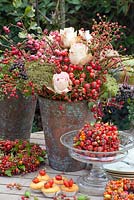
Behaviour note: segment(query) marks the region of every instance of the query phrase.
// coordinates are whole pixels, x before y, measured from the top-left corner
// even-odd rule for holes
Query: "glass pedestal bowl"
[[[60,140],[63,145],[68,148],[69,152],[69,153],[72,157],[73,158],[81,162],[87,163],[88,164],[92,164],[92,168],[86,175],[78,177],[77,183],[79,187],[80,192],[92,196],[103,196],[106,184],[111,177],[108,177],[108,176],[103,169],[103,164],[109,164],[115,162],[117,162],[123,160],[126,156],[128,152],[128,150],[134,147],[134,136],[124,132],[120,132],[119,134],[120,140],[120,147],[118,151],[108,152],[96,152],[84,150],[81,150],[73,147],[73,140],[77,133],[78,133],[78,129],[73,131],[69,132],[61,136]]]

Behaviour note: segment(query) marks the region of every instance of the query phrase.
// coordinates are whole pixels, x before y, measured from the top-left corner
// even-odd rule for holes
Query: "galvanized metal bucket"
[[[91,113],[88,108],[87,103],[83,101],[81,102],[72,102],[72,103],[61,101],[52,100],[46,99],[42,97],[39,97],[39,102],[41,114],[42,123],[45,137],[46,147],[48,158],[49,164],[53,169],[61,171],[77,171],[85,167],[85,164],[75,160],[71,158],[68,152],[68,149],[61,144],[60,139],[61,135],[69,131],[75,130],[81,128],[84,124],[86,122],[93,120]]]
[[[0,101],[0,138],[4,139],[8,139],[12,140],[17,139],[25,139],[29,140],[33,122],[35,111],[37,99],[36,97],[30,97],[26,98],[20,93],[18,93],[18,98],[14,98],[6,99]]]

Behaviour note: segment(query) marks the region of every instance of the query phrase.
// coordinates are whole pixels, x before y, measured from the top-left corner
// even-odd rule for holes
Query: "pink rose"
[[[70,91],[72,83],[69,77],[68,73],[64,72],[62,72],[58,74],[54,74],[53,77],[53,83],[55,92],[59,94],[66,93]]]

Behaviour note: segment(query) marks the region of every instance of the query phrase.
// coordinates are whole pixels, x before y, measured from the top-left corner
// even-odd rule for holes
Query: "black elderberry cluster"
[[[9,71],[12,72],[17,69],[19,72],[19,77],[25,80],[29,79],[28,78],[25,68],[25,66],[24,62],[20,61],[19,61],[15,63],[10,66]]]
[[[129,99],[133,99],[134,97],[134,87],[127,84],[124,84],[120,86],[119,91],[116,97],[116,101],[118,102],[123,101],[127,101]]]
[[[102,120],[103,122],[107,122],[109,121],[113,123],[118,126],[119,129],[122,130],[129,129],[130,125],[130,122],[128,118],[129,113],[128,108],[129,104],[128,100],[130,100],[130,101],[134,99],[134,86],[131,86],[127,84],[122,84],[119,89],[119,91],[116,97],[117,106],[119,104],[120,106],[120,102],[124,102],[122,106],[120,107],[114,106],[113,104],[109,105],[105,105],[103,108],[103,116]]]

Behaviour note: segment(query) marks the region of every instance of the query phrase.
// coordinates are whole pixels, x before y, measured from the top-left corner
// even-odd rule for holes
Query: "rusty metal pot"
[[[84,123],[88,121],[93,120],[91,113],[88,108],[87,103],[83,101],[79,102],[73,102],[71,103],[62,101],[58,101],[46,99],[42,97],[39,97],[39,102],[41,114],[42,123],[45,137],[46,146],[49,164],[52,168],[61,171],[76,171],[81,169],[84,168],[85,164],[77,161],[71,158],[66,147],[65,147],[60,143],[60,139],[61,135],[69,131],[74,130],[81,128],[84,124]]]
[[[36,97],[29,97],[25,98],[21,93],[18,93],[18,98],[9,98],[11,99],[5,98],[5,99],[0,101],[0,138],[13,140],[16,139],[25,139],[29,140],[33,122],[35,111],[37,99]]]

